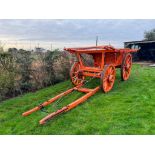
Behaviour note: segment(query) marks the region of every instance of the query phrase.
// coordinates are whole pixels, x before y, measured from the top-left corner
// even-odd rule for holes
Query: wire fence
[[[43,48],[47,50],[51,50],[59,48],[61,50],[63,50],[64,47],[71,47],[88,46],[92,46],[92,45],[96,46],[96,42],[94,40],[84,41],[77,41],[79,40],[73,41],[68,40],[66,41],[62,40],[58,41],[48,41],[32,40],[0,40],[0,48],[1,46],[4,50],[8,50],[8,48],[14,48],[28,50],[33,50],[37,48]],[[122,42],[120,45],[120,42],[112,41],[111,40],[111,44],[114,46],[118,47],[122,47],[124,46]],[[106,41],[102,40],[97,44],[100,45],[106,45],[104,44],[110,45],[109,41]]]

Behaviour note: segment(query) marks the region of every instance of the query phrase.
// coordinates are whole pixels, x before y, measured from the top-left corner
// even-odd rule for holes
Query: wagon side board
[[[118,68],[120,68],[122,63],[122,62],[125,52],[112,52],[106,51],[108,52],[104,51],[106,52],[96,53],[90,53],[88,54],[92,55],[94,61],[94,65],[93,67],[87,66],[85,66],[81,57],[81,53],[76,53],[76,56],[78,61],[80,65],[80,71],[82,71],[82,74],[87,77],[87,76],[92,77],[100,78],[101,77],[100,75],[103,70],[105,65],[112,65]]]

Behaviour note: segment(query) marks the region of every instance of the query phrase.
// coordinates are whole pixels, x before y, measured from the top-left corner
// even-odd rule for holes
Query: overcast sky
[[[144,32],[150,30],[155,27],[155,20],[0,20],[0,40],[7,45],[4,46],[14,46],[26,48],[32,48],[36,46],[42,46],[46,48],[50,48],[50,43],[55,48],[60,48],[74,46],[94,45],[96,36],[100,37],[99,38],[99,44],[111,44],[118,47],[123,47],[123,42],[126,41],[139,40],[143,40]]]

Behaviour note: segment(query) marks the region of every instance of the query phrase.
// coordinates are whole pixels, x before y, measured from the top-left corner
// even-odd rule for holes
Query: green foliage
[[[21,75],[21,79],[19,81],[21,86],[21,90],[24,91],[32,90],[31,89],[32,86],[31,81],[31,67],[33,59],[31,53],[31,51],[22,50],[22,49],[18,51],[16,62],[17,62],[17,65],[19,65],[18,72],[19,75]]]
[[[69,60],[64,56],[64,52],[63,52],[58,49],[57,49],[53,51],[47,51],[45,54],[45,56],[43,60],[44,61],[45,69],[47,75],[45,79],[44,80],[45,85],[49,85],[65,80],[69,78],[69,71],[70,67]]]
[[[53,119],[48,122],[43,126],[39,126],[39,120],[46,116],[48,114],[43,112],[39,111],[27,117],[22,117],[21,114],[27,110],[34,107],[56,95],[62,92],[67,88],[72,86],[70,81],[63,82],[56,85],[38,91],[34,93],[28,93],[22,96],[11,99],[4,101],[0,104],[0,134],[29,135],[60,135],[69,134],[88,135],[119,134],[155,134],[155,124],[154,122],[155,114],[154,110],[155,106],[155,92],[154,94],[155,86],[155,69],[150,67],[142,67],[138,65],[134,65],[132,69],[132,73],[130,79],[124,82],[120,81],[120,70],[117,71],[117,80],[115,81],[114,88],[108,94],[104,94],[101,90],[85,102],[72,110]],[[61,99],[63,100],[58,104],[59,108],[73,101],[83,95],[82,93],[75,92]],[[90,83],[86,86],[93,88],[100,84],[99,79],[95,79]],[[55,103],[53,105],[49,105],[44,109],[50,112],[57,109],[55,109]]]
[[[11,54],[9,53],[0,53],[0,100],[2,100],[5,96],[9,96],[11,93],[13,97],[14,95],[15,88],[15,84],[16,70],[15,61]]]
[[[152,31],[146,31],[144,34],[144,36],[145,40],[152,41],[154,41],[155,39],[155,29],[150,30]]]
[[[1,67],[9,72],[13,72],[15,69],[16,68],[15,61],[13,57],[10,53],[0,53],[0,63]]]
[[[53,51],[41,52],[37,52],[27,51],[22,49],[18,50],[15,48],[9,48],[7,52],[1,51],[0,54],[0,101],[6,97],[12,97],[29,91],[33,91],[47,86],[52,85],[61,81],[63,81],[69,78],[70,77],[66,75],[69,73],[70,66],[68,65],[70,61],[63,56],[63,52],[57,49]],[[58,64],[56,67],[56,63]]]
[[[63,57],[61,60],[61,63],[63,66],[62,74],[64,78],[64,80],[66,80],[70,78],[69,74],[71,66],[71,65],[68,60],[69,59],[67,59]]]
[[[0,78],[0,100],[4,99],[5,96],[10,96],[11,93],[12,95],[13,97],[14,95],[14,89],[15,81],[14,83],[15,79],[14,81],[15,77],[15,73],[6,71],[4,70],[0,70],[0,75],[1,73]]]
[[[45,85],[47,85],[54,84],[55,80],[55,72],[54,65],[54,61],[59,58],[60,54],[60,51],[59,50],[55,50],[53,51],[47,51],[45,55],[44,61],[45,65],[45,68],[47,75],[44,81]]]

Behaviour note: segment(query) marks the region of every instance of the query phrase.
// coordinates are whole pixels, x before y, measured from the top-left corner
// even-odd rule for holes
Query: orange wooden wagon
[[[85,95],[66,106],[48,115],[40,121],[40,124],[43,124],[48,120],[60,114],[68,111],[87,100],[90,97],[94,94],[101,88],[105,94],[106,93],[109,92],[113,87],[115,81],[116,75],[116,68],[120,68],[121,70],[121,79],[124,81],[128,80],[129,77],[131,72],[132,62],[132,57],[131,53],[133,52],[137,52],[137,49],[117,49],[111,46],[92,46],[94,47],[73,48],[64,48],[64,50],[76,55],[77,60],[73,65],[71,68],[70,75],[71,81],[76,86],[60,94],[49,100],[30,110],[24,113],[23,112],[23,116],[26,116],[38,110],[40,110],[46,106],[52,103],[63,96],[64,96],[74,91],[74,90],[86,93]],[[101,84],[101,85],[93,89],[84,88],[85,80],[86,77],[100,78]],[[82,54],[86,54],[91,56],[93,59],[93,66],[86,66],[83,60]]]

